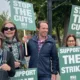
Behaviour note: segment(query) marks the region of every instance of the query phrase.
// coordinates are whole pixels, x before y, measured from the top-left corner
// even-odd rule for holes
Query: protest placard
[[[60,68],[60,72],[61,80],[79,80],[80,78],[80,47],[69,47],[65,48],[67,47],[62,47],[61,49],[60,47],[58,51],[59,55],[59,60]]]
[[[68,30],[68,34],[73,34],[78,38],[80,38],[80,6],[72,5],[72,9],[71,13],[69,26]]]
[[[10,0],[10,6],[11,16],[11,20],[16,24],[17,28],[17,29],[30,30],[36,30],[35,21],[35,17],[33,8],[33,4],[25,2],[14,0]]]
[[[16,72],[15,76],[10,79],[13,80],[37,80],[37,69],[35,68],[31,68],[27,69],[22,69],[16,70]]]

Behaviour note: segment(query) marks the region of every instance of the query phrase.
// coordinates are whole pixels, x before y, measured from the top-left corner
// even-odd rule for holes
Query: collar
[[[37,36],[37,40],[41,42],[45,42],[48,38],[48,36],[44,37],[46,38],[41,40],[40,38],[39,40],[39,36]]]

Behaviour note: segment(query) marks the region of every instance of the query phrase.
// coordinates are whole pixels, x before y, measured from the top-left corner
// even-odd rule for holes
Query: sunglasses
[[[11,28],[5,27],[3,28],[5,32],[6,31],[11,30],[11,31],[15,30],[15,27],[9,27]]]

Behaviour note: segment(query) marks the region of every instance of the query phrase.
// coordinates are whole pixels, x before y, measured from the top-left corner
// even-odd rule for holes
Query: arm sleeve
[[[25,49],[25,44],[20,43],[19,47],[20,51],[20,65],[22,68],[25,64],[26,66],[26,60],[25,57],[26,56],[25,52],[26,54]]]
[[[7,58],[8,60],[7,64],[12,68],[10,69],[12,70],[8,71],[8,75],[11,77],[13,77],[15,74],[15,67],[14,62],[14,58],[12,53],[8,52]]]
[[[27,48],[28,56],[32,55],[31,54],[30,47],[30,39],[27,44]]]
[[[59,60],[57,50],[55,43],[56,42],[53,42],[51,55],[52,65],[52,74],[56,74],[55,75],[59,72]]]

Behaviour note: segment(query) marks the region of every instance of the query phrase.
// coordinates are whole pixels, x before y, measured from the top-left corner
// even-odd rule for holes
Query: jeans
[[[38,80],[51,80],[51,78],[49,77],[38,77]]]

